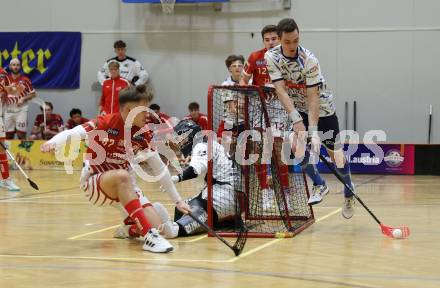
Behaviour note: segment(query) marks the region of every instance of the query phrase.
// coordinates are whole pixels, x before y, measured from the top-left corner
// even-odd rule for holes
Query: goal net
[[[255,86],[210,86],[208,94],[208,107],[209,129],[215,133],[216,137],[210,137],[209,146],[209,156],[207,180],[208,184],[208,223],[224,236],[233,236],[237,234],[223,209],[233,206],[239,209],[241,217],[248,230],[248,237],[291,237],[305,229],[314,222],[313,210],[307,203],[309,194],[305,175],[299,165],[294,165],[290,142],[288,137],[292,126],[288,116],[280,102],[275,95],[274,90],[269,88],[259,88]],[[219,192],[220,184],[215,181],[221,171],[233,174],[232,181],[235,196],[230,198]],[[222,145],[232,163],[233,168],[226,167],[224,161],[215,155],[215,146],[214,141]]]

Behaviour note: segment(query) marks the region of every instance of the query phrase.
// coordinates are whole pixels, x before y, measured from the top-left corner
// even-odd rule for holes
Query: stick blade
[[[382,233],[386,236],[393,239],[404,239],[410,236],[410,231],[409,227],[405,226],[397,227],[392,227],[382,224],[380,225],[381,227]]]
[[[38,185],[30,179],[29,178],[27,179],[31,187],[38,191],[39,189]]]

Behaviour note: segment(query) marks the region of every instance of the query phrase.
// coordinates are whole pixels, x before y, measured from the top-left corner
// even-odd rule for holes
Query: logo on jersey
[[[111,135],[115,136],[119,135],[119,129],[113,128],[109,128],[106,132]]]
[[[266,63],[265,59],[260,59],[262,60],[257,60],[256,63],[257,66],[260,67],[265,67],[266,65]]]
[[[133,137],[134,140],[139,141],[144,141],[144,139],[145,139],[143,134],[139,134],[141,135],[137,135]]]
[[[395,150],[391,149],[393,150],[389,150],[385,155],[384,160],[386,164],[390,167],[399,167],[402,163],[404,161],[404,157],[402,157],[399,151]]]

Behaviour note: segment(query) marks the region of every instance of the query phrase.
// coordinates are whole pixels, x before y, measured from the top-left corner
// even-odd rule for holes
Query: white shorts
[[[103,173],[93,174],[95,175],[89,175],[88,172],[89,170],[88,165],[85,165],[83,169],[80,181],[80,185],[81,189],[85,192],[85,197],[94,205],[102,206],[107,205],[111,206],[119,202],[119,199],[110,197],[105,193],[101,187],[100,182],[100,178]],[[145,207],[151,204],[149,200],[143,193],[143,192],[137,184],[136,181],[135,174],[130,173],[134,190],[138,197],[142,206]]]
[[[5,128],[6,132],[16,132],[14,131],[26,132],[27,130],[27,110],[20,110],[22,111],[14,112],[8,112],[6,111],[4,115],[5,119]]]

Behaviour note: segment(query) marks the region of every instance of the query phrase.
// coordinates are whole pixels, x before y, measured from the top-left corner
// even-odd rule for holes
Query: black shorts
[[[318,128],[319,134],[321,138],[322,144],[327,148],[331,150],[338,150],[342,148],[339,136],[340,131],[339,128],[338,118],[335,112],[332,116],[320,117],[318,123]],[[303,123],[308,131],[308,116],[306,113],[300,112],[303,119]]]

